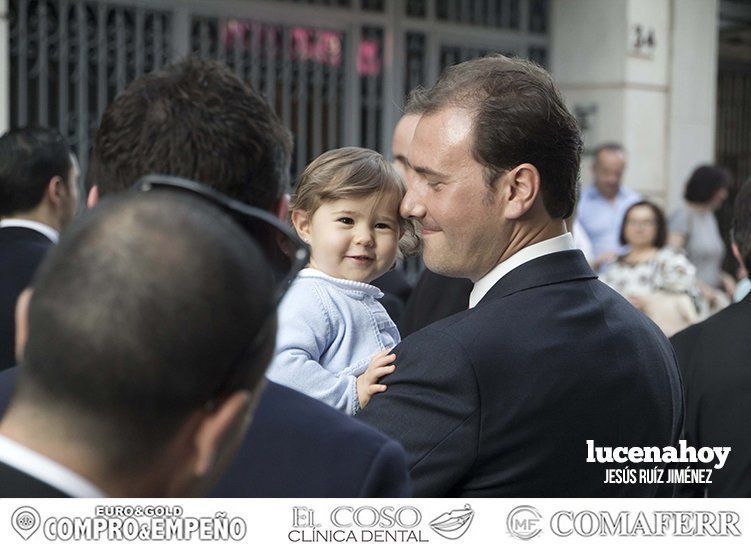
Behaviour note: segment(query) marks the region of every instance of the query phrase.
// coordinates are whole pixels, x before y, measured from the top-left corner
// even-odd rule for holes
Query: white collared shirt
[[[531,245],[522,249],[497,265],[487,274],[482,278],[476,282],[470,295],[469,304],[469,308],[474,308],[498,281],[514,269],[525,263],[542,256],[553,253],[568,250],[575,249],[573,238],[569,232],[565,234],[546,240]]]
[[[103,498],[107,496],[94,485],[79,475],[67,468],[28,448],[0,434],[0,461],[59,490],[72,497],[83,498]]]
[[[27,228],[38,232],[42,234],[55,244],[57,244],[59,239],[59,232],[50,226],[43,223],[31,220],[21,219],[4,219],[0,221],[0,228],[11,227],[18,227]]]

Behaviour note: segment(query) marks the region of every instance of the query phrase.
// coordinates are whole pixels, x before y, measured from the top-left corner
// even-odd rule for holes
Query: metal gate
[[[342,145],[357,145],[385,151],[407,92],[417,85],[431,85],[445,66],[494,51],[531,58],[545,64],[548,57],[548,0],[266,0],[10,0],[11,127],[33,124],[55,126],[71,140],[85,170],[92,137],[104,108],[133,78],[191,53],[225,61],[238,75],[260,89],[295,136],[294,175],[322,151]]]
[[[717,107],[717,128],[716,151],[717,163],[731,170],[740,184],[751,176],[751,64],[744,67],[720,67],[718,78]]]

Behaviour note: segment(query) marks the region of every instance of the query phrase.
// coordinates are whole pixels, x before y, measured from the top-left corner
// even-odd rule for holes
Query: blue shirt
[[[619,241],[619,236],[622,222],[626,211],[629,207],[642,199],[639,193],[621,186],[613,202],[604,197],[593,184],[582,193],[578,207],[577,219],[590,239],[592,244],[593,254],[595,258],[607,252],[621,253],[624,248]]]
[[[300,272],[279,306],[277,341],[274,358],[267,372],[268,378],[318,399],[348,414],[355,414],[359,409],[356,387],[356,378],[365,371],[373,356],[387,348],[392,348],[401,341],[398,329],[381,304],[376,300],[384,295],[377,287],[365,283],[335,278],[310,268]]]

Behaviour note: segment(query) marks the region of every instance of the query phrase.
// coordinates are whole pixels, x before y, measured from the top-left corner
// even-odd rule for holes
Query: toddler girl
[[[301,391],[349,414],[353,414],[366,405],[372,395],[387,389],[377,380],[394,371],[395,356],[387,354],[400,340],[399,332],[378,300],[382,295],[381,290],[368,284],[391,269],[395,263],[400,244],[405,250],[414,251],[417,241],[412,223],[401,219],[398,212],[400,202],[405,192],[404,183],[391,165],[378,152],[350,147],[326,152],[313,161],[302,174],[291,201],[292,222],[299,235],[311,248],[310,265],[300,273],[280,305],[278,315],[279,322],[275,355],[267,374],[270,379]]]

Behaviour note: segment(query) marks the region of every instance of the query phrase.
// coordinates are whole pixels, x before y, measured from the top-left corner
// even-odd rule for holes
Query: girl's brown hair
[[[298,210],[303,211],[312,216],[322,203],[347,198],[362,198],[377,194],[379,198],[395,198],[399,203],[406,193],[406,187],[401,177],[391,164],[380,154],[371,150],[355,147],[344,147],[326,152],[319,156],[308,165],[296,184],[290,205],[292,211]],[[399,241],[399,258],[417,254],[420,244],[414,221],[402,218],[397,214],[403,234]]]

